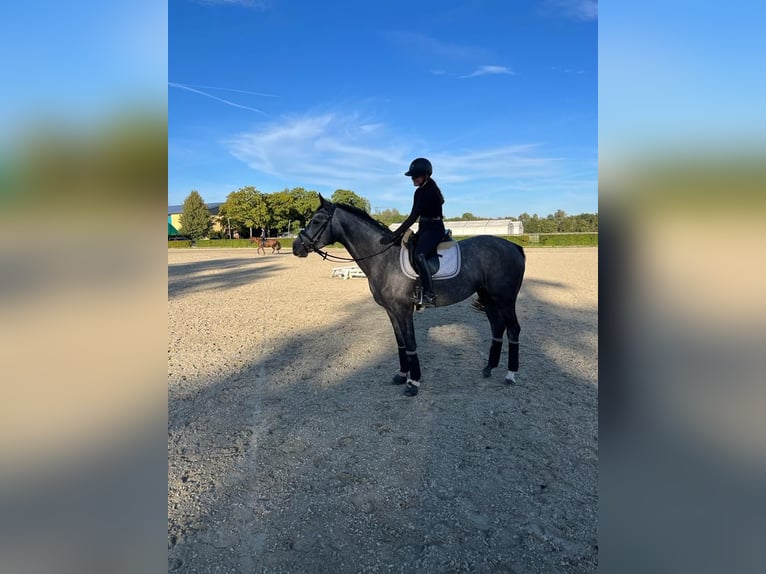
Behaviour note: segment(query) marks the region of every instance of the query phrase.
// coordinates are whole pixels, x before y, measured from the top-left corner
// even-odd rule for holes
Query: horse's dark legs
[[[507,332],[509,346],[508,353],[508,371],[504,380],[509,384],[516,383],[515,376],[519,369],[519,343],[520,327],[515,310],[515,301],[503,309],[490,304],[485,304],[485,310],[491,326],[492,336],[488,362],[482,372],[484,377],[491,377],[491,371],[498,366],[502,350],[503,336]]]
[[[399,371],[393,378],[393,384],[403,384],[406,382],[409,371],[409,367],[408,360],[406,352],[406,347],[403,345],[399,345],[398,348],[399,367]]]
[[[482,372],[485,378],[489,377],[493,368],[495,368],[499,365],[499,361],[502,349],[503,337],[506,328],[506,324],[500,311],[495,306],[487,305],[485,310],[491,326],[492,340],[489,352],[489,357],[488,362]]]
[[[508,335],[509,344],[508,361],[508,372],[505,379],[508,384],[515,384],[515,375],[519,369],[519,347],[520,325],[515,310],[515,301],[514,304],[506,314],[506,327]]]
[[[386,309],[393,326],[397,342],[400,367],[400,372],[395,375],[392,382],[396,384],[406,383],[403,394],[410,396],[417,395],[420,385],[421,373],[419,359],[417,354],[411,303],[407,302],[407,306],[395,311]]]
[[[413,396],[417,395],[419,391],[421,375],[419,360],[416,350],[411,351],[407,350],[407,355],[409,363],[410,375],[404,389],[404,394],[408,396]]]
[[[406,383],[409,373],[409,365],[404,338],[395,315],[390,310],[386,309],[393,327],[398,349],[399,367],[399,372],[395,374],[392,380],[393,384],[402,384]]]

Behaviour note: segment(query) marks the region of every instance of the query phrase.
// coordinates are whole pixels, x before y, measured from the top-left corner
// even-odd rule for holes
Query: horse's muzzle
[[[303,242],[300,237],[293,240],[292,251],[294,256],[301,257],[306,257],[310,253]]]

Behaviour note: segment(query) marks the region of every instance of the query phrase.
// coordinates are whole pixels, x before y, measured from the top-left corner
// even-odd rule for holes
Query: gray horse
[[[304,258],[313,251],[325,258],[333,256],[322,250],[327,244],[342,243],[367,277],[374,300],[385,309],[392,323],[398,347],[400,370],[393,378],[393,384],[405,384],[404,393],[409,396],[417,395],[420,386],[421,372],[417,351],[413,318],[414,309],[413,298],[415,280],[408,277],[401,271],[399,248],[381,244],[380,239],[392,233],[387,227],[363,211],[353,207],[329,202],[320,195],[320,205],[308,224],[293,242],[293,255]],[[484,377],[489,377],[493,368],[498,366],[505,332],[509,335],[508,370],[504,381],[513,385],[519,365],[519,340],[520,328],[515,308],[525,269],[525,254],[520,246],[499,237],[481,235],[458,241],[462,263],[460,271],[454,278],[434,281],[437,307],[451,305],[478,294],[473,306],[486,313],[491,327],[492,337],[488,362],[483,371]]]

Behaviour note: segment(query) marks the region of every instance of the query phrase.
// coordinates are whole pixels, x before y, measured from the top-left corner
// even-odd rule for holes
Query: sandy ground
[[[289,246],[279,255],[258,255],[254,249],[168,249],[168,567],[171,572],[327,572],[594,572],[597,568],[597,470],[598,448],[597,400],[598,250],[593,248],[527,249],[527,271],[517,307],[522,328],[518,385],[504,385],[506,354],[490,379],[481,377],[491,339],[486,317],[470,309],[469,301],[416,314],[415,320],[423,378],[420,395],[410,399],[388,381],[398,369],[395,340],[386,313],[373,302],[365,279],[330,278],[334,264],[313,254],[304,260],[291,256]]]

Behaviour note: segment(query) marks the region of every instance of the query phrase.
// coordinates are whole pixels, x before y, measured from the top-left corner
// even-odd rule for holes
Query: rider
[[[407,218],[391,236],[382,238],[381,243],[387,244],[399,241],[406,230],[419,218],[419,225],[418,238],[415,255],[422,286],[422,298],[418,303],[424,306],[435,306],[435,297],[430,269],[426,261],[428,256],[432,254],[445,235],[442,207],[444,200],[441,190],[431,176],[433,169],[429,160],[425,158],[416,158],[411,163],[408,170],[404,175],[412,178],[413,184],[416,188],[411,212]]]

